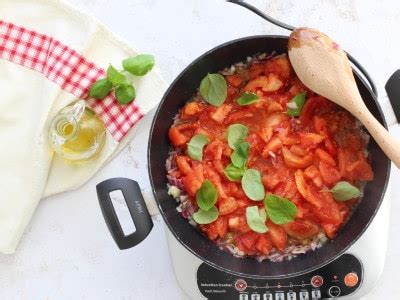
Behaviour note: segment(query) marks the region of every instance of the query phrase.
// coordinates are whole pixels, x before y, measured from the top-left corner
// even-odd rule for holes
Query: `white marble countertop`
[[[105,224],[96,198],[95,185],[105,179],[118,176],[136,179],[143,188],[150,186],[146,168],[146,144],[152,113],[140,122],[141,131],[122,153],[79,190],[42,200],[19,246],[16,254],[11,256],[0,256],[0,299],[160,299],[186,299],[175,279],[167,248],[164,224],[161,217],[154,217],[154,228],[148,239],[134,249],[120,251],[114,243]],[[259,34],[288,34],[244,9],[221,1],[205,0],[69,0],[72,4],[97,17],[113,31],[141,51],[155,54],[158,66],[167,82],[171,82],[185,66],[208,49],[230,39]],[[400,28],[400,6],[397,0],[383,0],[378,3],[372,0],[323,0],[296,1],[292,0],[256,0],[251,2],[278,19],[294,25],[309,25],[328,33],[338,41],[366,67],[377,83],[382,101],[385,101],[384,85],[389,76],[400,67],[400,42],[396,29]],[[400,187],[396,184],[393,188],[391,228],[390,236],[395,236],[389,242],[384,274],[378,286],[367,298],[372,299],[393,299],[400,291],[400,284],[394,284],[400,262],[400,243],[397,235],[400,230],[400,220],[397,215],[400,211]],[[396,125],[391,128],[400,139],[400,127]],[[395,171],[394,182],[400,182],[400,171]],[[394,124],[393,115],[389,115],[389,121]]]

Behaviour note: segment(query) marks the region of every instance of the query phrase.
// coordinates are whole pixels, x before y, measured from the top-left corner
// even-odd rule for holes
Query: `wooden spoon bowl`
[[[360,120],[385,153],[394,163],[400,169],[400,143],[393,138],[389,133],[374,117],[369,111],[361,97],[357,87],[349,61],[345,53],[338,44],[334,42],[331,38],[315,29],[309,28],[298,28],[292,32],[289,38],[288,49],[289,58],[298,77],[308,88],[322,96],[341,106],[347,110]]]

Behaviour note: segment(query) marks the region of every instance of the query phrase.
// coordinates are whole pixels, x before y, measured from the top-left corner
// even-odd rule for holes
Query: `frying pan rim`
[[[289,37],[285,35],[252,35],[228,41],[218,45],[207,51],[193,60],[190,64],[181,71],[178,76],[174,79],[165,92],[155,112],[151,125],[149,136],[147,156],[148,162],[148,170],[151,187],[153,194],[160,212],[168,228],[174,237],[181,244],[191,253],[204,262],[213,267],[220,270],[237,276],[241,276],[258,279],[274,279],[292,277],[311,272],[328,264],[336,259],[347,251],[365,232],[375,217],[383,201],[384,196],[386,195],[387,187],[389,182],[391,169],[391,164],[390,160],[386,158],[387,164],[386,178],[378,204],[364,227],[348,245],[330,258],[321,263],[309,268],[288,274],[275,275],[271,276],[261,275],[253,275],[231,270],[215,263],[200,255],[183,241],[174,230],[172,226],[165,215],[154,187],[153,175],[151,169],[152,165],[151,156],[152,138],[156,122],[157,122],[159,113],[165,102],[167,97],[176,84],[193,66],[206,56],[220,49],[239,42],[256,39],[288,39]],[[387,124],[385,116],[375,94],[374,94],[365,80],[357,71],[353,69],[353,73],[362,84],[362,85],[366,87],[377,107],[379,114],[382,118],[383,122],[383,126],[387,129]]]

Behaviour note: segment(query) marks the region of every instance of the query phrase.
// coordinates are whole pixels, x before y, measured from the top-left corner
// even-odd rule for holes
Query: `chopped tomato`
[[[288,178],[286,181],[282,182],[280,182],[274,190],[274,194],[290,199],[293,201],[295,200],[293,199],[296,195],[297,193],[297,189],[296,184],[293,179],[294,178]]]
[[[287,241],[287,236],[283,228],[280,226],[273,223],[269,220],[267,220],[267,226],[269,229],[269,234],[271,238],[273,244],[279,251],[283,251],[286,247]]]
[[[222,216],[221,216],[214,222],[215,224],[215,229],[218,234],[218,235],[220,238],[224,238],[226,236],[228,229],[228,220],[226,217]]]
[[[322,161],[328,165],[333,166],[333,167],[336,166],[336,163],[332,156],[327,152],[320,148],[317,148],[315,151],[315,153],[321,160]]]
[[[274,137],[274,138],[270,140],[268,144],[264,147],[262,154],[263,157],[265,158],[271,155],[271,151],[273,153],[275,152],[283,146],[282,142],[281,141],[278,137]]]
[[[290,63],[286,55],[284,56],[277,57],[275,58],[267,61],[266,65],[265,66],[265,74],[267,74],[272,73],[277,75],[281,78],[285,80],[289,79],[290,78],[292,73],[292,69]]]
[[[181,146],[186,144],[189,140],[189,138],[182,134],[177,128],[173,127],[172,126],[169,130],[168,135],[171,142],[174,146]]]
[[[330,154],[336,156],[337,154],[337,148],[334,141],[331,138],[327,128],[327,123],[325,119],[318,117],[314,117],[314,125],[317,132],[325,137],[324,142],[325,146]]]
[[[313,182],[316,187],[321,188],[323,183],[323,180],[320,171],[313,165],[312,165],[305,169],[304,174],[305,177]]]
[[[317,191],[315,187],[311,185],[307,185],[307,197],[305,197],[306,200],[316,208],[319,209],[321,209],[323,205],[323,200],[322,196],[319,191]]]
[[[258,89],[260,89],[264,92],[274,92],[278,90],[283,86],[283,82],[275,75],[274,74],[270,74],[267,76],[260,76],[254,79],[250,80],[247,84],[243,89],[245,91],[250,91],[254,92]]]
[[[268,255],[272,249],[273,247],[273,245],[271,239],[269,235],[263,234],[264,235],[260,235],[256,243],[255,247],[261,254]]]
[[[238,75],[226,75],[225,78],[228,84],[236,88],[238,88],[242,85],[243,81],[244,81],[242,76]]]
[[[225,215],[229,214],[233,212],[237,209],[238,205],[236,201],[233,197],[229,197],[227,198],[223,198],[219,199],[218,204],[220,215]]]
[[[186,156],[177,156],[176,159],[176,163],[179,170],[185,175],[189,174],[192,170],[192,169],[190,165],[190,158]]]
[[[326,235],[331,239],[333,239],[335,237],[336,233],[338,230],[339,229],[338,226],[328,223],[324,223],[323,222],[322,227],[324,230]]]
[[[351,164],[346,167],[346,171],[351,175],[349,176],[355,180],[372,181],[374,177],[372,169],[368,162],[366,160],[362,153],[357,157],[359,157],[357,161]]]
[[[270,113],[279,111],[283,111],[283,107],[280,103],[276,102],[272,102],[272,103],[268,105],[268,112]]]
[[[217,123],[222,123],[231,110],[232,109],[232,105],[228,104],[224,104],[220,106],[209,116]]]
[[[319,232],[319,228],[318,225],[311,221],[307,220],[306,221],[300,220],[296,220],[291,222],[284,225],[283,226],[284,229],[287,235],[299,239],[306,239],[311,237],[315,235]]]
[[[308,99],[306,101],[301,111],[300,118],[299,118],[302,124],[304,125],[308,125],[311,121],[318,110],[325,105],[326,101],[325,99],[319,96],[315,96]]]
[[[218,238],[219,236],[218,230],[217,229],[216,222],[214,222],[209,224],[203,225],[202,226],[203,231],[206,233],[209,238],[209,239],[214,240]]]
[[[302,170],[298,169],[295,173],[295,180],[297,188],[302,196],[305,198],[307,198],[308,197],[306,184],[305,182],[304,175]]]
[[[227,196],[222,186],[221,176],[211,167],[207,165],[205,165],[204,168],[204,177],[212,182],[216,189],[218,193],[218,196],[222,198],[226,198]]]
[[[273,129],[272,127],[268,127],[266,128],[262,128],[260,132],[258,133],[261,138],[262,138],[265,143],[268,143],[270,140],[273,134]]]
[[[321,135],[316,133],[301,133],[303,132],[299,133],[300,137],[301,145],[305,148],[313,148],[317,147],[319,143],[320,143],[324,140],[324,136]]]
[[[230,217],[228,220],[228,226],[231,231],[241,233],[246,233],[251,231],[251,230],[247,223],[245,215],[240,215],[242,216],[238,216]]]
[[[340,148],[338,152],[338,164],[340,173],[342,177],[347,178],[348,178],[347,173],[347,167],[349,164],[350,160],[349,153],[346,149]]]
[[[324,181],[328,186],[332,186],[338,182],[340,180],[341,176],[339,171],[334,167],[328,164],[323,161],[321,161],[319,165],[319,169],[321,174]]]
[[[258,62],[256,61],[251,65],[249,71],[248,69],[248,74],[250,79],[253,79],[259,76],[264,74],[265,64],[265,63]]]
[[[285,147],[283,147],[282,150],[283,155],[286,166],[293,168],[305,168],[312,164],[313,162],[313,158],[312,154],[308,154],[305,156],[301,157],[294,154],[289,150]]]
[[[264,174],[262,177],[262,181],[264,186],[269,190],[274,190],[274,189],[280,182],[276,175],[274,174]]]
[[[204,180],[203,169],[203,165],[199,164],[194,167],[192,172],[189,173],[184,177],[182,179],[183,184],[189,196],[195,196],[195,195],[197,191],[201,186]]]
[[[258,237],[258,234],[252,231],[246,234],[241,236],[241,240],[244,245],[247,249],[252,249],[257,241]]]
[[[182,117],[190,117],[195,115],[201,112],[202,111],[202,107],[200,103],[198,102],[190,102],[186,104],[182,110]]]

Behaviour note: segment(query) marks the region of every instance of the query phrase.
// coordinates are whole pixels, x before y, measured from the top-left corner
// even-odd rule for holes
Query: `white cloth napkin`
[[[4,22],[10,23],[28,30],[45,35],[76,51],[99,68],[106,69],[110,63],[119,67],[122,59],[138,53],[116,37],[91,16],[82,13],[58,0],[1,0],[0,5],[0,22],[3,21],[3,28],[0,24],[0,187],[2,194],[0,201],[0,252],[12,254],[39,201],[43,197],[78,188],[94,175],[114,154],[129,142],[135,132],[134,125],[142,115],[146,113],[158,103],[164,93],[166,85],[155,69],[141,79],[134,79],[137,93],[135,104],[141,115],[128,124],[123,124],[122,128],[127,134],[116,134],[113,124],[107,126],[107,143],[99,158],[81,166],[69,164],[53,154],[47,138],[49,121],[59,110],[76,99],[76,95],[62,89],[57,81],[48,74],[49,79],[42,73],[17,63],[10,58],[11,54],[4,52],[11,42],[4,39],[7,34]],[[78,84],[86,84],[83,78]],[[105,115],[102,119],[106,121],[109,116]],[[119,118],[118,112],[114,118]],[[90,104],[98,105],[92,101]]]

